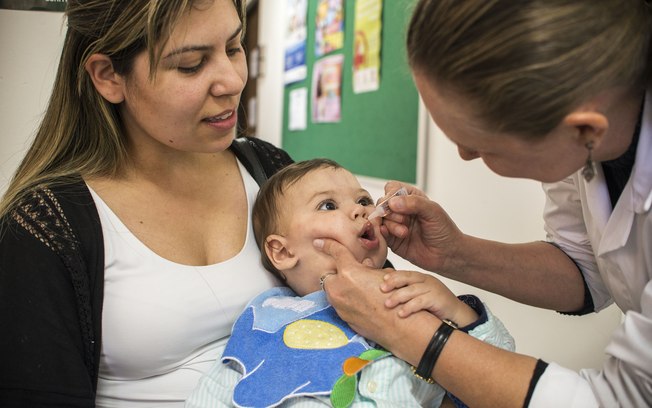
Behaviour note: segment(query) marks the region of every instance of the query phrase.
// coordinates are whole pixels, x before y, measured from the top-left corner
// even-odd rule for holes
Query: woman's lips
[[[237,114],[235,110],[231,110],[218,115],[204,119],[204,121],[210,126],[222,130],[229,130],[235,127],[237,123]]]

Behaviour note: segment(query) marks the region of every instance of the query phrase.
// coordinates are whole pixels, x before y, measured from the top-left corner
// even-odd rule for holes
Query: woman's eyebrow
[[[229,42],[237,37],[242,31],[243,27],[242,22],[236,29],[230,37],[229,37],[227,42]]]
[[[190,46],[185,46],[174,50],[167,54],[163,59],[167,59],[174,56],[188,52],[207,51],[211,51],[215,48],[214,47],[209,45],[194,45]]]
[[[211,45],[189,45],[171,51],[162,59],[166,59],[171,57],[177,55],[187,52],[208,51],[212,51],[215,47]],[[242,31],[242,23],[237,28],[229,37],[227,42],[230,42],[238,36]]]

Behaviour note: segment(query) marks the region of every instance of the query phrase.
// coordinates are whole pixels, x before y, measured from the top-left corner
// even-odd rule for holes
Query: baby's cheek
[[[325,225],[315,226],[306,226],[309,235],[314,238],[324,238],[336,240],[344,245],[350,245],[350,241],[355,238],[354,234],[347,234],[344,232],[351,230],[351,227],[347,228],[339,223],[335,222],[331,222]]]
[[[387,259],[388,253],[388,247],[387,245],[382,243],[385,240],[381,241],[381,254],[382,262],[384,265],[384,261]],[[381,266],[382,268],[382,265]]]
[[[335,270],[336,268],[336,263],[334,259],[331,256],[320,253],[320,257],[319,264],[321,269]]]

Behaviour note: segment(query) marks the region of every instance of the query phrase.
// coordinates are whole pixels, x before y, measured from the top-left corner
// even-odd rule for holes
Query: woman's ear
[[[124,101],[124,78],[115,71],[110,57],[103,54],[92,54],[85,64],[85,68],[98,92],[108,101],[114,104],[118,104]]]
[[[272,234],[267,237],[265,243],[265,251],[272,264],[281,272],[291,269],[298,263],[298,257],[291,252],[288,247],[286,238],[280,235]]]
[[[609,121],[605,115],[596,111],[573,111],[566,116],[563,121],[564,125],[575,129],[574,133],[578,135],[578,142],[584,146],[591,144],[593,148],[597,148],[600,144],[609,127]]]

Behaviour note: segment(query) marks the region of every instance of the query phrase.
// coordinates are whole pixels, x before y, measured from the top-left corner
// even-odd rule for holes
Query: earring
[[[581,173],[587,183],[591,181],[595,175],[595,166],[592,157],[593,142],[587,142],[586,146],[588,150],[588,157],[584,166]]]

